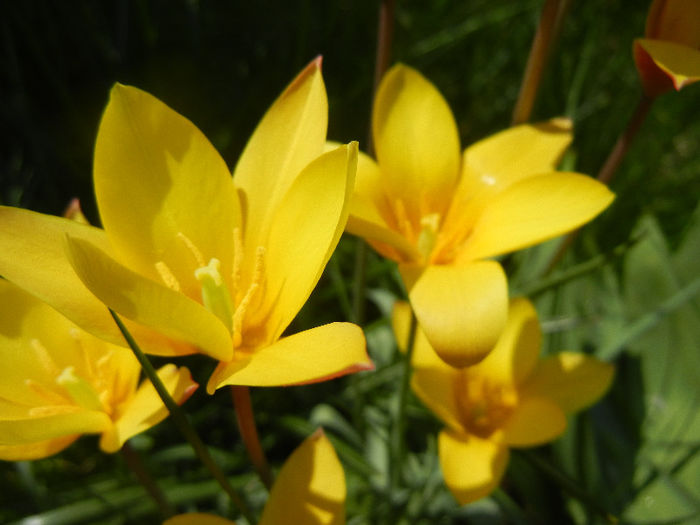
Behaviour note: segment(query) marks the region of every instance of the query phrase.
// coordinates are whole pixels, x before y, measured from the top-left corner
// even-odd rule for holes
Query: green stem
[[[390,478],[391,488],[397,488],[400,480],[401,466],[403,462],[404,448],[404,441],[406,418],[406,405],[410,387],[410,383],[412,372],[412,357],[414,349],[417,329],[417,319],[412,309],[411,312],[411,318],[407,344],[404,359],[404,366],[400,386],[398,400],[396,410],[396,417],[392,437],[392,448],[393,452],[391,474]]]
[[[184,412],[171,396],[160,379],[149,360],[140,348],[117,314],[113,310],[109,309],[111,315],[132,351],[141,365],[144,372],[153,385],[168,410],[173,421],[180,431],[190,444],[198,458],[209,471],[244,517],[252,524],[257,521],[243,499],[230,484],[224,473],[214,461],[197,433],[188,420]]]
[[[165,495],[148,471],[145,466],[140,455],[130,445],[127,441],[122,447],[120,452],[127,466],[157,505],[163,518],[172,517],[175,513],[174,509],[170,504]]]
[[[267,489],[271,490],[274,481],[271,469],[261,445],[255,422],[249,387],[245,386],[232,386],[231,391],[236,414],[237,421],[241,437],[248,453],[249,457],[261,480]]]

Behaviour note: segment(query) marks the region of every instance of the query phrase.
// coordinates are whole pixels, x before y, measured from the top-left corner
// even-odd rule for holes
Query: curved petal
[[[220,320],[201,305],[183,295],[138,274],[121,265],[97,247],[86,241],[68,237],[67,244],[70,259],[75,271],[89,289],[106,305],[127,318],[157,330],[169,337],[187,342],[200,348],[202,352],[220,360],[230,360],[233,352],[233,346],[229,332]],[[172,355],[169,348],[149,350],[160,355]]]
[[[346,482],[344,472],[333,447],[320,429],[306,439],[292,454],[283,465],[273,486],[258,525],[303,524],[326,525],[343,525],[345,521]]]
[[[415,267],[400,264],[399,269],[409,291],[409,298],[420,325],[432,347],[440,357],[452,366],[463,367],[472,365],[483,359],[493,347],[506,323],[508,299],[506,277],[500,265],[492,261],[479,261],[463,265],[430,266],[421,271]]]
[[[420,255],[416,248],[399,233],[393,230],[385,220],[380,207],[387,205],[382,173],[376,163],[368,156],[360,152],[358,158],[357,175],[354,189],[350,204],[349,215],[346,230],[350,233],[361,237],[370,242],[376,250],[384,256],[397,261],[419,260]]]
[[[449,367],[437,354],[431,346],[420,326],[417,326],[414,341],[414,346],[411,363],[414,368],[437,367]],[[397,344],[398,348],[402,353],[406,352],[410,332],[411,316],[411,308],[409,302],[397,301],[394,305],[392,313],[392,326]]]
[[[328,153],[323,154],[308,165],[295,180],[274,211],[269,237],[265,245],[265,307],[247,314],[245,322],[253,325],[262,324],[269,327],[268,342],[276,341],[305,303],[319,279],[341,235],[346,223],[350,193],[352,189],[355,173],[357,153],[357,142]],[[255,272],[251,267],[245,272],[249,275]],[[255,312],[262,318],[256,320]]]
[[[524,298],[515,298],[510,301],[508,316],[505,328],[501,334],[496,345],[486,358],[471,369],[474,374],[488,378],[495,383],[514,385],[518,385],[531,373],[537,362],[541,343],[541,333],[536,312],[531,302]]]
[[[213,515],[201,513],[187,513],[172,517],[163,522],[163,525],[235,525],[235,522]]]
[[[480,499],[490,494],[498,485],[505,471],[509,457],[509,452],[507,447],[495,441],[481,439],[475,436],[442,431],[439,435],[439,457],[444,479],[446,484],[458,502],[463,505]]]
[[[472,197],[483,191],[497,192],[522,179],[538,174],[554,171],[573,138],[572,132],[573,126],[569,119],[557,118],[535,124],[526,124],[515,126],[485,138],[466,148],[463,155],[461,186],[466,195]]]
[[[662,70],[671,80],[676,90],[679,90],[687,85],[700,80],[700,50],[689,47],[678,43],[659,40],[637,39],[635,45],[641,47],[649,56],[656,66]]]
[[[465,428],[460,421],[460,411],[456,397],[455,386],[461,371],[443,363],[440,365],[414,369],[411,381],[412,389],[420,400],[441,420],[454,431],[463,432]]]
[[[566,425],[566,418],[564,412],[555,402],[544,397],[522,395],[517,407],[504,426],[503,431],[504,440],[509,446],[526,447],[540,445],[553,440],[565,431]]]
[[[287,191],[296,177],[307,164],[322,152],[326,136],[328,111],[326,93],[321,73],[321,57],[314,60],[297,76],[268,110],[251,137],[235,168],[234,181],[243,194],[242,203],[245,226],[245,242],[260,245],[260,236],[265,234],[270,218],[282,197]]]
[[[79,438],[80,434],[76,434],[53,439],[49,440],[20,445],[0,445],[0,460],[9,461],[23,461],[41,459],[51,456],[60,452],[66,448]]]
[[[361,329],[356,325],[348,323],[331,323],[286,337],[245,357],[237,357],[230,363],[220,363],[208,382],[207,390],[210,394],[217,388],[227,385],[260,386],[280,386],[304,384],[327,380],[347,374],[375,368],[367,355],[364,336]]]
[[[377,159],[382,172],[387,193],[394,199],[402,199],[409,217],[417,223],[421,216],[434,212],[444,212],[449,201],[447,197],[456,185],[459,176],[460,150],[457,127],[449,106],[435,86],[415,70],[399,63],[390,69],[383,78],[377,90],[372,117],[372,127]]]
[[[475,225],[472,233],[463,246],[458,258],[464,261],[480,259],[503,254],[539,243],[572,230],[591,220],[608,206],[615,196],[604,185],[588,176],[572,173],[557,172],[528,178],[521,180],[490,199]]]
[[[95,191],[101,220],[121,263],[150,277],[157,278],[156,263],[164,263],[176,278],[183,292],[193,297],[201,290],[193,272],[214,256],[221,261],[224,275],[230,275],[233,244],[232,228],[240,223],[240,210],[228,167],[206,137],[188,120],[148,93],[133,87],[116,84],[111,92],[110,99],[101,121],[96,142],[94,162]],[[197,261],[189,247],[189,242],[197,248],[205,262]]]
[[[47,410],[39,412],[35,415],[28,413],[23,417],[17,417],[9,419],[4,418],[0,419],[0,445],[22,445],[86,433],[101,433],[111,428],[112,422],[105,412],[89,410],[71,406],[59,406],[57,407],[47,407]]]
[[[105,452],[111,453],[119,450],[128,439],[156,425],[168,416],[168,411],[155,389],[150,381],[144,381],[125,406],[121,408],[119,416],[115,420],[114,426],[102,435],[100,442],[100,448]],[[175,402],[179,404],[183,403],[194,393],[198,385],[192,380],[189,370],[184,367],[178,368],[174,365],[168,364],[156,371],[159,377]]]
[[[679,0],[654,0],[649,9],[646,23],[645,34],[646,38],[674,41],[693,48],[700,48],[700,5],[697,1]]]
[[[523,392],[528,395],[545,397],[555,402],[567,413],[577,411],[594,403],[607,391],[611,384],[614,376],[614,366],[584,354],[573,352],[562,352],[539,362],[534,372],[523,386]]]

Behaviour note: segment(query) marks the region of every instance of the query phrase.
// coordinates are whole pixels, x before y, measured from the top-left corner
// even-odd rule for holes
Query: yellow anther
[[[259,245],[256,250],[256,255],[253,273],[252,280],[245,293],[236,306],[233,318],[233,330],[232,328],[234,348],[242,344],[244,318],[250,307],[251,303],[260,289],[264,285],[265,265],[265,248]]]
[[[195,259],[196,263],[198,267],[204,267],[205,265],[204,258],[201,252],[197,248],[194,244],[186,235],[179,231],[177,234],[178,239],[183,242],[190,251]]]
[[[233,296],[235,297],[239,290],[241,284],[242,274],[242,266],[244,254],[243,249],[243,242],[241,229],[239,227],[235,227],[233,233],[233,248],[234,252],[233,256],[232,275]]]
[[[409,218],[404,202],[400,199],[396,199],[393,207],[397,228],[405,238],[412,240],[414,236],[414,231],[413,226]]]
[[[69,330],[69,334],[75,343],[76,347],[85,367],[88,377],[93,378],[95,375],[94,367],[84,343],[84,334],[78,329],[72,326]]]
[[[161,279],[167,287],[177,292],[181,291],[181,288],[179,282],[165,262],[159,261],[155,264],[155,268],[159,275]]]
[[[57,378],[56,383],[64,388],[75,403],[84,408],[91,410],[103,410],[103,406],[99,396],[90,383],[75,374],[74,366],[70,366],[65,368]]]
[[[420,223],[421,227],[421,231],[418,238],[418,249],[423,256],[425,261],[428,262],[435,246],[437,238],[437,234],[440,224],[440,216],[437,212],[423,217],[422,216]]]
[[[201,282],[201,288],[202,302],[207,309],[221,320],[231,333],[232,328],[233,307],[232,307],[230,293],[226,285],[223,281],[220,271],[220,262],[217,258],[212,258],[208,265],[199,267],[194,273],[195,277]]]
[[[46,373],[50,376],[55,376],[60,373],[60,369],[44,345],[37,339],[31,339],[30,344],[36,355],[38,361]]]
[[[66,398],[36,381],[31,379],[25,379],[24,384],[32,391],[50,404],[53,405],[63,405],[67,403]]]

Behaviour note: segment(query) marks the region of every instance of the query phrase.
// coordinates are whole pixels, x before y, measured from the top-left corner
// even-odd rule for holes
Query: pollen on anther
[[[202,254],[190,239],[186,235],[181,232],[177,232],[177,238],[185,244],[185,245],[190,251],[195,259],[198,267],[202,267],[206,265],[205,260]]]
[[[170,269],[163,261],[157,261],[155,265],[156,270],[164,283],[167,287],[175,291],[179,292],[181,289],[179,282]]]

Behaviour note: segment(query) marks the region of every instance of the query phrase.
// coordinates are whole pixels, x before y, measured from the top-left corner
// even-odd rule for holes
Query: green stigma
[[[212,258],[208,265],[198,268],[194,273],[196,278],[200,281],[201,285],[202,302],[206,308],[220,319],[231,333],[232,329],[233,310],[229,291],[226,285],[223,281],[220,271],[220,262],[217,258]]]
[[[75,374],[75,368],[72,366],[67,366],[56,379],[56,383],[65,389],[68,393],[73,401],[82,407],[91,410],[96,410],[103,411],[104,407],[98,395],[95,391],[91,384],[84,379]]]
[[[440,216],[437,212],[429,215],[422,217],[420,222],[421,228],[417,243],[419,252],[423,255],[425,262],[429,261],[437,239],[437,233],[440,221]]]

